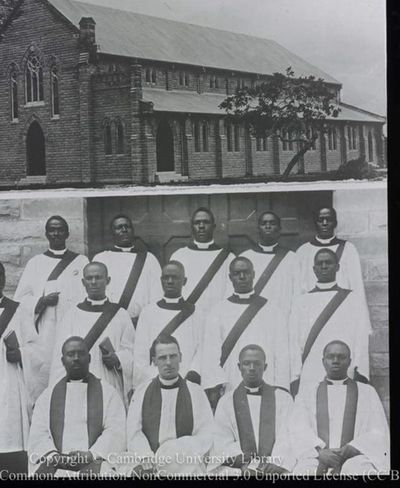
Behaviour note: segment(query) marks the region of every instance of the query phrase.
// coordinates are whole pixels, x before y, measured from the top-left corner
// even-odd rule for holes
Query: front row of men
[[[200,386],[179,375],[182,356],[178,342],[173,336],[161,335],[152,343],[151,356],[158,375],[141,384],[132,397],[126,420],[123,402],[113,387],[89,372],[91,356],[85,340],[79,337],[71,337],[63,344],[61,360],[66,372],[64,377],[40,396],[35,407],[29,436],[28,453],[32,471],[56,475],[117,473],[139,477],[145,474],[199,474],[208,472],[217,474],[274,473],[318,474],[327,472],[353,474],[387,472],[389,468],[389,433],[383,408],[373,387],[350,379],[347,374],[351,359],[349,347],[343,341],[332,341],[325,346],[322,359],[326,374],[325,379],[314,387],[297,396],[295,403],[287,390],[265,383],[263,376],[268,366],[264,351],[259,345],[249,344],[240,350],[238,366],[242,379],[239,385],[220,399],[214,417],[206,395]]]

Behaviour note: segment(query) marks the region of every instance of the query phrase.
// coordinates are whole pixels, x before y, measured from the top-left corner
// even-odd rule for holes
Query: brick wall
[[[337,209],[339,225],[336,232],[339,236],[350,240],[356,247],[360,255],[363,274],[373,331],[370,341],[370,367],[371,381],[377,390],[384,405],[386,413],[389,414],[389,364],[388,321],[388,270],[387,247],[387,221],[386,190],[381,188],[376,189],[372,188],[354,191],[348,190],[335,191],[333,197],[333,206]]]

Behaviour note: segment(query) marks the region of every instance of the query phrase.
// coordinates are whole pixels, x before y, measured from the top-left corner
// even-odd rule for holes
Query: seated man
[[[128,414],[127,425],[127,432],[128,450],[133,459],[140,459],[140,463],[134,466],[134,475],[139,476],[143,471],[155,473],[196,474],[205,472],[205,466],[202,457],[207,454],[212,444],[212,432],[213,418],[211,409],[206,396],[201,387],[194,383],[184,380],[179,374],[181,354],[178,342],[173,336],[160,335],[153,343],[151,349],[151,355],[159,374],[155,378],[140,385],[134,393]]]
[[[329,343],[324,348],[322,361],[326,372],[326,378],[319,384],[310,386],[297,396],[291,423],[293,448],[298,458],[293,472],[300,474],[319,474],[329,472],[348,474],[382,473],[389,471],[390,456],[389,451],[389,432],[384,410],[375,389],[370,385],[351,380],[347,375],[351,359],[350,349],[344,342],[337,340]]]
[[[211,461],[207,470],[230,475],[239,475],[246,470],[255,471],[262,473],[285,473],[293,467],[294,461],[290,445],[288,431],[288,423],[291,414],[293,401],[290,393],[281,388],[271,386],[263,381],[263,374],[267,367],[265,353],[261,347],[254,344],[246,345],[240,352],[238,366],[243,380],[235,390],[228,393],[219,401],[215,415],[214,445],[210,457]]]
[[[141,311],[136,331],[134,350],[134,388],[142,382],[154,377],[157,371],[151,360],[149,352],[151,345],[159,334],[173,334],[179,342],[182,354],[182,362],[180,369],[183,376],[192,381],[200,384],[199,367],[196,363],[198,356],[201,335],[200,324],[194,317],[195,306],[182,298],[182,289],[186,283],[185,270],[182,264],[176,261],[171,261],[162,268],[161,281],[164,292],[163,298],[156,303],[149,304]]]

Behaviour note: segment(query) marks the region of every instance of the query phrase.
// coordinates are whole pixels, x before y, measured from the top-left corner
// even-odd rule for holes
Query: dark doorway
[[[172,172],[175,170],[174,159],[174,147],[173,136],[171,128],[166,119],[160,121],[157,132],[156,144],[157,152],[157,172]]]
[[[27,135],[26,143],[27,159],[27,176],[35,176],[46,175],[45,154],[45,140],[43,132],[38,122],[34,121],[30,126]]]

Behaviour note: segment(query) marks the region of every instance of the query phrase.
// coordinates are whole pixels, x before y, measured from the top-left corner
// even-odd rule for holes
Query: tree
[[[11,12],[16,5],[16,0],[0,0],[0,27],[4,24],[8,17]]]
[[[220,104],[220,108],[225,110],[229,117],[244,122],[255,137],[267,137],[275,134],[281,141],[288,143],[299,142],[299,149],[287,166],[282,176],[282,180],[287,180],[290,173],[297,163],[302,160],[305,153],[312,148],[321,131],[325,133],[327,129],[326,118],[331,117],[337,117],[340,110],[334,101],[335,95],[322,78],[317,79],[313,76],[295,78],[295,74],[291,67],[288,67],[285,74],[275,73],[265,81],[251,88],[247,87],[237,89],[234,95],[229,96]]]

